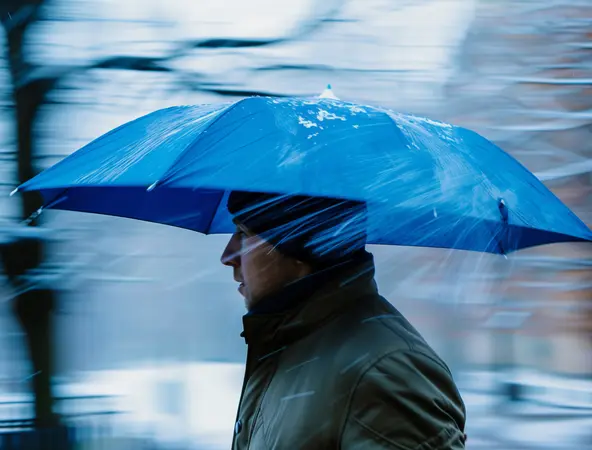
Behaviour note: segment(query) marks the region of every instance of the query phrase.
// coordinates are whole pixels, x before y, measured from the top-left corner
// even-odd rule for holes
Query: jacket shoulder
[[[417,330],[395,307],[382,297],[377,295],[361,300],[358,305],[345,313],[336,326],[340,331],[336,332],[345,334],[344,339],[354,345],[361,345],[371,349],[375,357],[380,357],[385,354],[397,351],[416,351],[429,356],[442,365],[448,370],[445,364]]]
[[[363,448],[432,449],[464,449],[465,407],[448,366],[429,345],[420,334],[398,310],[382,297],[377,296],[360,303],[358,307],[347,312],[336,322],[333,330],[342,342],[340,354],[343,360],[357,361],[350,371],[349,383],[350,397],[342,434],[343,449],[362,444]],[[361,353],[366,356],[362,362],[361,357],[353,358]],[[391,447],[390,442],[399,445]]]
[[[342,447],[346,448],[362,446],[369,449],[390,448],[403,450],[408,449],[464,449],[465,407],[451,376],[438,360],[420,350],[396,350],[386,354],[370,365],[361,373],[351,395],[341,436]]]

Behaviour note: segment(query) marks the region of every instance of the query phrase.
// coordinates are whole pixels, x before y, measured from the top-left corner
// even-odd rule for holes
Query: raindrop
[[[159,182],[159,180],[156,181],[151,185],[147,188],[147,192],[150,192],[156,188]]]
[[[373,316],[362,320],[361,323],[366,323],[375,320],[380,320],[380,319],[396,317],[396,315],[392,314],[380,314],[382,315]]]
[[[11,197],[17,193],[19,189],[18,187],[16,188],[12,191],[11,192],[9,195]]]
[[[259,361],[261,361],[270,357],[276,354],[281,352],[287,348],[287,346],[284,346],[280,348],[262,356],[259,359]]]
[[[41,374],[41,371],[38,371],[34,373],[26,377],[25,377],[23,381],[26,381],[31,379],[40,374]]]
[[[311,359],[298,364],[286,370],[286,373],[290,372],[305,365],[310,363],[319,359],[319,357],[318,356]]]
[[[283,401],[285,401],[303,397],[310,396],[315,394],[315,391],[306,391],[308,392],[304,392],[292,395],[282,397],[280,400]]]
[[[344,374],[345,373],[357,364],[358,364],[369,356],[369,353],[367,353],[359,357],[352,362],[341,370],[340,373],[340,374]]]

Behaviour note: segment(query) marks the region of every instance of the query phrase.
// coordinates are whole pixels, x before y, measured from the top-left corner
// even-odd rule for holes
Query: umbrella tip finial
[[[339,98],[333,92],[331,84],[328,84],[326,88],[319,97],[319,98],[323,99],[326,98],[335,100],[339,100]]]

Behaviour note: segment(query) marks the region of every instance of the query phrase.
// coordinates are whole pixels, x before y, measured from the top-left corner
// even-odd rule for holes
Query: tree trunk
[[[43,260],[44,241],[40,238],[25,238],[19,237],[0,247],[0,255],[8,278],[18,293],[13,300],[13,309],[26,335],[26,343],[32,363],[33,374],[30,378],[35,398],[35,426],[40,427],[52,427],[59,423],[53,412],[53,399],[51,387],[54,339],[53,332],[53,313],[56,299],[54,292],[48,289],[32,286],[23,278],[39,267]],[[25,36],[28,26],[36,21],[39,8],[44,0],[13,0],[5,2],[0,9],[2,24],[6,30],[7,44],[7,55],[12,81],[17,143],[18,183],[22,183],[34,176],[35,172],[33,161],[35,120],[51,84],[50,80],[31,81],[26,79],[32,68],[25,59]],[[24,221],[43,205],[39,193],[21,193],[21,216]],[[38,226],[37,219],[29,221],[28,226]]]

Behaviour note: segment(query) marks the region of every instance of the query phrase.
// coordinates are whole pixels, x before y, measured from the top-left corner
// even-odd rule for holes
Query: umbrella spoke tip
[[[12,191],[10,192],[9,197],[11,197],[15,195],[19,190],[18,186],[17,188],[16,188]]]
[[[152,191],[156,188],[159,183],[159,180],[156,181],[147,188],[147,192],[151,192]]]

